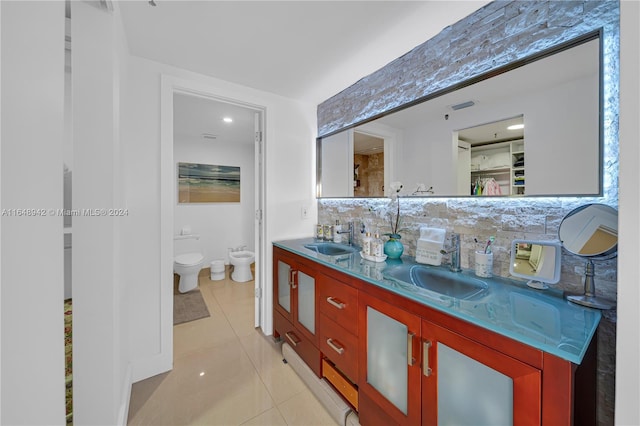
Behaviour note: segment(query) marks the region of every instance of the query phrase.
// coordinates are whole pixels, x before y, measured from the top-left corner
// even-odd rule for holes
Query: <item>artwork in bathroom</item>
[[[203,203],[226,202],[240,202],[240,167],[178,162],[178,203]]]

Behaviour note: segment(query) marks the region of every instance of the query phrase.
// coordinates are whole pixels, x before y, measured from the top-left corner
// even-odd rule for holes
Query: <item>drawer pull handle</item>
[[[424,376],[428,377],[432,375],[432,370],[429,365],[429,351],[432,345],[431,341],[424,341],[423,344],[424,361],[423,364],[423,372]]]
[[[326,342],[331,348],[339,354],[341,355],[344,353],[345,349],[342,347],[336,345],[331,338],[328,338]]]
[[[286,331],[285,336],[290,343],[294,346],[297,346],[300,341],[297,338],[292,332],[287,332]],[[295,336],[295,340],[294,338]]]
[[[347,306],[344,303],[337,300],[330,296],[326,299],[328,303],[339,309],[343,309]]]
[[[413,356],[413,340],[415,336],[415,333],[411,332],[407,334],[407,362],[408,366],[412,366],[414,365],[416,360]]]

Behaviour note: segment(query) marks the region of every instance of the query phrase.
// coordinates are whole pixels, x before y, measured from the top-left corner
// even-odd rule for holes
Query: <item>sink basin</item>
[[[479,279],[458,273],[440,269],[419,265],[402,265],[384,271],[384,277],[400,281],[444,295],[458,299],[467,299],[485,292],[488,287],[487,283]]]
[[[334,256],[354,253],[354,252],[358,251],[355,247],[329,242],[320,242],[316,243],[310,243],[303,246],[308,249],[324,255]]]

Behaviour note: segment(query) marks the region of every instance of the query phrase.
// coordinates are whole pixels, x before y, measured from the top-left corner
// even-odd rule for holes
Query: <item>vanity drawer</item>
[[[343,283],[321,274],[319,277],[319,311],[327,316],[327,317],[341,325],[354,335],[358,336],[358,317],[357,313],[358,299],[358,290]]]
[[[356,386],[346,378],[329,362],[325,358],[322,361],[322,374],[349,403],[354,407],[357,412],[358,409],[358,390]]]
[[[353,382],[358,383],[358,338],[330,319],[325,315],[321,313],[320,318],[319,336],[320,350],[324,356],[331,360],[336,367],[338,369]]]
[[[316,347],[306,338],[282,315],[277,310],[274,314],[274,329],[276,334],[285,342],[291,346],[318,377],[321,377],[321,358],[319,349]]]

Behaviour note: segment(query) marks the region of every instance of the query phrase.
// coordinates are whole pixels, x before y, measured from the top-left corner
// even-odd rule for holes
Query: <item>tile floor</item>
[[[337,425],[289,365],[283,363],[279,345],[269,336],[264,336],[259,329],[254,329],[254,282],[238,283],[231,281],[227,270],[227,279],[212,282],[207,275],[201,275],[199,286],[211,316],[206,318],[174,326],[174,367],[172,371],[133,384],[128,419],[128,425]]]

